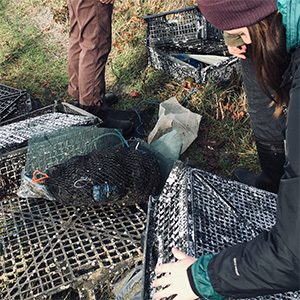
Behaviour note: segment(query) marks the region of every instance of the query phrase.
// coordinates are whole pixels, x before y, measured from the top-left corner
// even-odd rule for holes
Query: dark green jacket
[[[225,249],[215,256],[211,255],[200,257],[188,270],[191,286],[196,293],[205,299],[217,300],[223,299],[225,295],[239,298],[250,297],[300,290],[300,46],[300,0],[278,0],[278,8],[283,16],[283,22],[286,29],[287,47],[292,53],[291,65],[289,75],[292,79],[290,94],[286,135],[286,159],[285,172],[280,183],[277,204],[277,222],[271,230],[263,232],[251,241]]]

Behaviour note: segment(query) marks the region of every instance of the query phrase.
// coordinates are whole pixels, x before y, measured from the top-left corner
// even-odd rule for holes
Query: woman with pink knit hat
[[[245,182],[252,180],[252,185],[277,192],[277,222],[269,231],[265,231],[250,241],[225,249],[218,254],[206,254],[197,259],[190,257],[176,249],[171,250],[177,259],[175,263],[162,264],[156,267],[156,275],[164,274],[153,282],[153,287],[165,287],[155,293],[154,300],[176,295],[175,299],[182,300],[203,299],[248,298],[300,290],[300,0],[198,0],[199,9],[206,19],[216,27],[224,31],[224,36],[230,53],[241,58],[244,74],[245,85],[248,98],[250,118],[262,169],[262,173],[254,178],[245,171],[238,174]],[[283,111],[287,112],[287,122]]]

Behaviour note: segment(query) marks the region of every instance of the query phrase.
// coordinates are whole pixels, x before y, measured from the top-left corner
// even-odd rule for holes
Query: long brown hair
[[[276,103],[276,108],[275,115],[279,115],[283,105],[287,105],[289,98],[289,86],[282,86],[283,75],[289,64],[290,60],[290,55],[286,49],[286,36],[284,27],[282,23],[282,16],[279,12],[275,12],[252,26],[248,27],[252,43],[249,50],[249,53],[252,59],[256,73],[257,80],[264,92]]]

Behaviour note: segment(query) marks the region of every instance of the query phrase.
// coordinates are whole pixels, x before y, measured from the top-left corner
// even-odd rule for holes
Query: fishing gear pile
[[[155,195],[161,187],[161,175],[159,163],[152,151],[145,147],[141,140],[126,141],[120,133],[114,129],[103,128],[93,125],[64,128],[51,133],[33,137],[29,140],[25,167],[21,176],[21,185],[17,193],[19,197],[32,198],[41,198],[53,201],[58,201],[66,205],[82,206],[90,206],[102,204],[105,202],[114,203],[119,200],[126,204],[139,203],[147,201],[150,195]]]
[[[132,146],[128,147],[119,146],[102,150],[95,150],[87,155],[74,157],[62,164],[50,168],[47,172],[44,184],[51,196],[57,200],[65,204],[78,206],[99,204],[107,201],[112,202],[120,200],[127,204],[132,203],[144,202],[148,200],[149,196],[157,194],[160,181],[160,172],[158,163],[154,155],[147,151],[141,150],[137,147]]]

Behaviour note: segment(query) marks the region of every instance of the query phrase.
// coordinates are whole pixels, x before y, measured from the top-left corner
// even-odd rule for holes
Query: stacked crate
[[[147,30],[146,45],[148,52],[149,64],[158,70],[162,70],[180,81],[189,78],[193,79],[196,83],[202,83],[210,81],[225,83],[231,80],[233,76],[240,72],[240,67],[237,58],[227,56],[227,47],[224,45],[222,33],[206,21],[196,6],[185,8],[154,15],[145,16],[144,19],[147,24]],[[214,64],[210,64],[202,63],[189,56],[188,54],[199,54],[225,56],[224,60]]]

